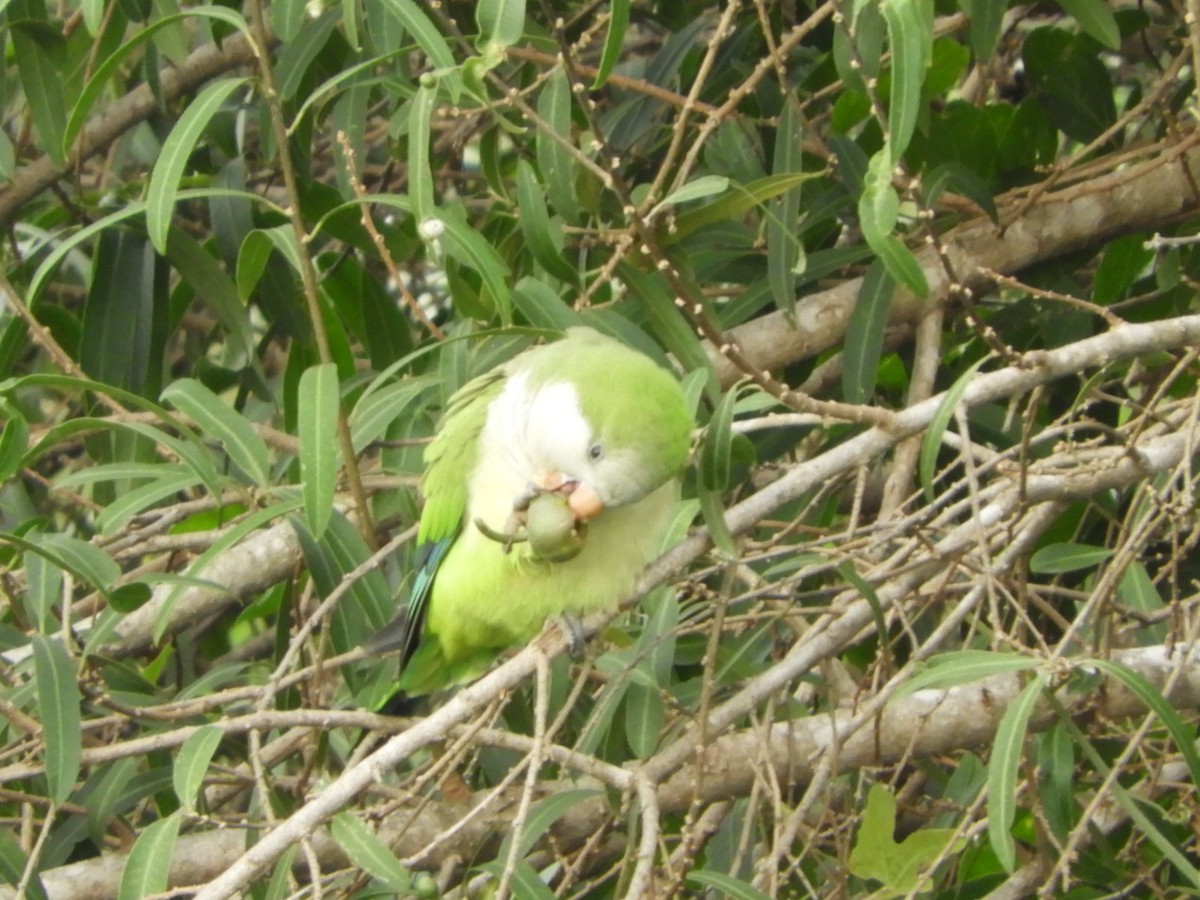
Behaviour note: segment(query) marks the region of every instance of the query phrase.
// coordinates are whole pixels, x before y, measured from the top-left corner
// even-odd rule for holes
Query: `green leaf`
[[[1036,658],[1017,654],[978,650],[947,651],[933,657],[904,684],[896,696],[905,696],[923,689],[941,689],[958,686],[996,675],[1025,671],[1039,667],[1041,661]]]
[[[985,63],[990,60],[1000,39],[1004,13],[1008,5],[1007,0],[958,0],[960,9],[970,18],[970,37],[971,47],[978,63]]]
[[[38,631],[43,634],[49,634],[55,626],[54,608],[62,600],[63,570],[43,554],[32,550],[24,550],[23,557],[26,587],[25,594],[25,605],[27,613],[34,622]]]
[[[665,704],[659,688],[632,682],[626,695],[625,720],[626,738],[634,755],[640,759],[646,759],[653,755],[662,739],[663,725],[665,718]]]
[[[450,256],[473,269],[481,276],[484,287],[490,294],[503,325],[510,325],[512,301],[508,283],[511,272],[507,264],[493,245],[469,223],[457,207],[448,207],[442,211],[442,221],[445,227],[443,238],[447,252]]]
[[[870,788],[866,807],[848,862],[848,868],[852,875],[882,882],[886,891],[895,894],[911,893],[918,888],[923,870],[944,854],[957,852],[967,844],[964,838],[955,838],[956,830],[952,828],[921,828],[911,833],[901,842],[895,841],[896,797],[885,787],[876,783]]]
[[[727,874],[718,871],[700,870],[693,870],[687,874],[687,882],[699,888],[707,888],[717,892],[718,896],[735,900],[770,900],[769,896],[743,881]]]
[[[524,858],[539,840],[548,832],[552,825],[572,808],[596,796],[597,792],[593,790],[573,789],[552,795],[534,805],[519,836],[520,840],[516,852],[517,858]],[[514,835],[511,831],[506,837],[495,859],[502,864],[509,856]]]
[[[71,795],[79,774],[81,759],[81,722],[80,705],[82,698],[77,684],[74,665],[66,649],[59,640],[35,634],[31,640],[34,664],[34,680],[42,722],[45,747],[45,770],[49,788],[49,800],[58,807]]]
[[[569,151],[551,134],[539,129],[535,139],[537,164],[551,204],[570,223],[577,222],[581,214],[576,188],[576,164]],[[540,118],[545,121],[554,134],[570,143],[572,138],[571,123],[572,96],[568,79],[562,67],[556,67],[547,79],[538,98],[537,110]]]
[[[436,215],[436,208],[433,177],[429,159],[431,126],[431,121],[436,99],[436,88],[422,84],[413,98],[408,119],[408,185],[414,213],[419,226]]]
[[[383,4],[405,27],[436,69],[451,69],[457,64],[448,44],[430,19],[413,0],[383,0]]]
[[[955,190],[980,207],[994,224],[999,224],[998,211],[991,192],[986,182],[975,172],[958,162],[949,162],[932,169],[923,176],[921,196],[923,205],[931,208],[943,192],[948,189]]]
[[[892,163],[899,161],[909,145],[922,107],[922,87],[932,55],[933,3],[926,0],[883,0],[881,7],[886,22],[892,54],[892,77],[888,121],[889,141]]]
[[[120,568],[110,555],[99,547],[86,541],[64,534],[50,534],[41,539],[41,546],[77,578],[81,579],[95,589],[106,594],[120,577],[121,572]]]
[[[369,874],[395,893],[408,895],[412,889],[412,875],[398,860],[390,848],[354,813],[344,810],[331,820],[330,828],[333,838],[343,850],[351,864]]]
[[[23,458],[28,448],[29,430],[28,423],[22,415],[12,410],[4,410],[7,417],[0,435],[0,483],[6,482],[20,470]]]
[[[1108,548],[1070,542],[1063,542],[1040,547],[1030,558],[1029,565],[1032,572],[1039,574],[1057,574],[1094,568],[1112,556],[1113,551]]]
[[[302,375],[299,384],[299,396],[303,398],[298,410],[298,432],[300,443],[300,470],[303,487],[305,513],[310,530],[317,539],[321,537],[332,513],[338,466],[337,442],[339,395],[339,386],[336,364],[332,362],[308,368]]]
[[[520,41],[524,34],[525,16],[525,0],[480,0],[476,5],[476,21],[480,34],[480,40],[489,45],[491,50],[506,48]]]
[[[767,224],[767,246],[768,280],[776,306],[790,315],[794,312],[796,300],[796,283],[806,264],[804,246],[799,236],[800,190],[792,188],[771,203]],[[777,130],[774,148],[773,173],[774,177],[785,177],[798,173],[802,164],[802,118],[797,98],[790,92],[784,102]]]
[[[564,333],[567,328],[583,325],[584,321],[572,307],[552,289],[543,282],[531,277],[524,277],[513,287],[513,301],[516,308],[528,321],[531,326]]]
[[[680,362],[685,370],[712,372],[712,365],[693,331],[689,326],[676,306],[661,277],[643,272],[632,265],[622,264],[618,269],[619,275],[642,304],[654,332],[666,347]],[[715,377],[711,377],[710,384],[715,385]]]
[[[1111,50],[1115,51],[1120,50],[1121,44],[1120,30],[1113,11],[1105,0],[1058,0],[1058,4],[1075,19],[1083,31]]]
[[[933,483],[936,472],[937,457],[940,450],[945,432],[968,386],[978,370],[986,360],[985,356],[968,368],[945,393],[922,439],[919,461],[919,474],[927,499],[932,502],[934,495]]]
[[[738,548],[725,519],[725,510],[720,491],[708,489],[700,486],[697,493],[702,515],[716,550],[727,559],[736,559],[738,555]]]
[[[350,417],[350,425],[353,445],[356,452],[360,452],[383,435],[394,421],[405,414],[410,404],[420,399],[436,382],[434,378],[424,377],[402,380],[370,392],[365,392],[360,396]]]
[[[1011,831],[1016,811],[1016,785],[1028,723],[1047,682],[1047,674],[1039,671],[1024,688],[1005,712],[997,729],[988,768],[987,792],[988,830],[990,843],[1004,869],[1009,872],[1014,871],[1016,860],[1015,847]]]
[[[555,231],[545,205],[545,190],[538,184],[532,165],[522,158],[517,165],[517,207],[518,219],[528,247],[535,260],[549,275],[572,286],[578,286],[581,274],[563,255],[560,248],[562,232],[560,224]],[[555,233],[560,238],[556,242]]]
[[[899,197],[892,185],[893,157],[886,146],[871,157],[864,181],[863,192],[858,205],[859,218],[864,237],[873,249],[885,237],[890,235],[897,222],[900,209]]]
[[[166,324],[163,314],[166,308],[167,272],[143,236],[125,228],[107,230],[101,234],[93,259],[93,272],[83,312],[79,357],[80,365],[91,377],[135,393],[153,396],[161,386]]]
[[[146,198],[146,212],[147,228],[152,244],[159,253],[165,254],[168,234],[180,181],[194,147],[214,115],[231,95],[248,81],[244,78],[220,79],[208,85],[187,107],[165,142],[152,172]]]
[[[162,399],[190,418],[204,434],[218,442],[232,461],[246,473],[254,483],[261,487],[269,486],[269,455],[265,442],[247,419],[229,407],[200,382],[193,379],[179,379],[168,386],[162,393]]]
[[[631,0],[611,0],[608,28],[596,76],[591,86],[592,91],[598,90],[608,79],[620,58],[624,45],[625,35],[630,19]]]
[[[66,158],[63,148],[63,138],[66,122],[65,106],[62,95],[62,72],[52,59],[50,52],[44,44],[45,36],[38,27],[38,22],[20,21],[11,23],[10,31],[13,47],[13,55],[29,111],[43,149],[57,168],[66,168]]]
[[[918,297],[924,299],[929,296],[929,286],[924,272],[914,254],[899,239],[892,235],[886,235],[881,237],[873,248],[893,279]]]
[[[214,725],[206,725],[197,729],[186,739],[181,747],[172,772],[174,790],[184,809],[191,814],[199,809],[198,801],[203,784],[213,757],[220,744],[224,734],[222,729]]]
[[[340,18],[335,11],[327,11],[322,15],[306,22],[296,38],[284,44],[276,68],[279,95],[285,100],[291,100],[301,88],[310,67],[327,43]]]
[[[647,217],[652,219],[660,212],[670,206],[692,201],[724,192],[729,188],[730,179],[724,176],[706,175],[689,182],[671,193],[652,208]]]
[[[1079,661],[1079,666],[1092,666],[1121,682],[1143,702],[1162,722],[1188,766],[1193,784],[1200,784],[1200,755],[1196,748],[1194,727],[1185,723],[1172,703],[1156,687],[1137,672],[1117,662],[1096,658]]]
[[[29,862],[28,858],[20,846],[10,834],[8,829],[0,830],[0,878],[15,887],[20,882]],[[26,900],[47,900],[47,894],[39,876],[35,873],[26,888]]]
[[[843,396],[847,403],[867,403],[874,393],[885,333],[896,284],[881,261],[876,260],[868,269],[863,278],[859,294],[847,326],[843,362]]]
[[[537,871],[524,859],[518,859],[512,868],[510,878],[510,886],[513,896],[526,900],[557,900],[557,895],[539,875]],[[499,879],[506,866],[507,856],[502,855],[480,867]]]
[[[1118,587],[1118,595],[1122,603],[1132,609],[1145,614],[1152,614],[1162,609],[1165,605],[1162,597],[1142,562],[1133,559],[1123,574]],[[1160,643],[1167,639],[1168,623],[1160,622],[1145,627],[1140,630],[1146,633],[1146,643]]]
[[[181,229],[171,228],[167,242],[169,259],[181,277],[193,290],[197,297],[202,297],[207,308],[215,314],[228,336],[224,344],[223,364],[228,368],[239,370],[250,364],[255,358],[254,338],[248,310],[236,285],[214,257],[198,242]]]
[[[125,67],[129,56],[161,30],[175,26],[193,16],[206,17],[225,23],[249,36],[249,29],[244,19],[237,11],[218,5],[207,5],[190,9],[180,14],[167,16],[138,30],[114,52],[105,56],[89,79],[72,107],[63,137],[64,153],[71,147],[99,98],[114,75]],[[271,9],[275,12],[276,3]]]
[[[167,888],[170,868],[182,820],[179,811],[166,818],[155,822],[145,828],[135,843],[125,863],[118,892],[118,900],[139,900],[162,892]]]
[[[738,387],[734,386],[726,392],[717,406],[705,429],[701,452],[700,469],[701,483],[710,490],[721,491],[727,487],[730,473],[733,434],[732,424],[739,391]]]
[[[1128,235],[1110,241],[1105,248],[1093,279],[1092,298],[1094,302],[1105,305],[1122,299],[1127,295],[1134,282],[1146,272],[1154,257],[1154,252],[1146,247],[1143,235]]]
[[[663,246],[670,246],[704,226],[728,220],[736,220],[753,208],[764,205],[767,201],[798,187],[806,181],[819,177],[819,173],[792,172],[787,174],[767,176],[744,185],[731,182],[728,191],[712,202],[677,213],[675,229],[663,237]]]
[[[161,501],[175,496],[194,487],[201,479],[190,467],[159,463],[153,482],[122,492],[104,508],[96,520],[98,530],[107,536],[122,527],[133,517],[152,507]]]

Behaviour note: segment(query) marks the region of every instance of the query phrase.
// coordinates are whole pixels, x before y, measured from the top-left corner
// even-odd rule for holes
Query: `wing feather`
[[[486,422],[488,407],[503,388],[505,373],[502,367],[471,380],[451,397],[437,432],[424,454],[426,468],[420,485],[425,502],[418,531],[417,571],[407,603],[394,620],[368,642],[367,652],[382,652],[400,648],[402,664],[408,662],[420,643],[433,584],[438,569],[462,528],[468,504],[469,478],[478,461],[479,436]]]

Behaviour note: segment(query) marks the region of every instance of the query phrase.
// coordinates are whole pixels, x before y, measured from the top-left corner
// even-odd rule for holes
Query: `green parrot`
[[[692,419],[678,380],[647,357],[589,328],[571,328],[561,340],[533,348],[463,386],[451,399],[436,435],[424,454],[426,469],[420,486],[425,502],[418,531],[418,569],[406,608],[369,645],[368,650],[402,649],[403,667],[397,689],[411,696],[424,694],[474,678],[487,669],[503,648],[532,639],[550,616],[583,614],[614,607],[631,588],[641,568],[657,554],[679,503],[679,481],[688,454]]]

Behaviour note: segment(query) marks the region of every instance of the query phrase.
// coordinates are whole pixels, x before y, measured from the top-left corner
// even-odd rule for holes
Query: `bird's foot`
[[[578,617],[569,612],[563,612],[556,616],[554,620],[562,632],[566,640],[568,653],[572,659],[579,659],[583,654],[585,643],[585,635],[582,623]]]
[[[504,553],[510,552],[515,544],[528,540],[523,524],[514,524],[511,518],[506,524],[506,530],[500,531],[492,528],[482,518],[476,518],[474,522],[476,528],[486,537],[503,545]]]

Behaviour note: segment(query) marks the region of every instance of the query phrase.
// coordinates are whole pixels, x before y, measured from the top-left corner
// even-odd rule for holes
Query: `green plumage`
[[[657,554],[678,505],[678,475],[685,464],[692,421],[677,379],[643,355],[589,329],[571,329],[563,340],[527,351],[497,369],[470,382],[452,397],[438,432],[426,452],[422,492],[426,498],[418,535],[429,556],[417,576],[403,620],[402,644],[407,659],[398,687],[411,695],[427,693],[481,675],[504,647],[530,640],[549,616],[612,608],[631,588],[640,569]],[[495,535],[508,531],[523,497],[527,507],[532,484],[553,485],[564,478],[566,486],[552,490],[595,491],[604,509],[580,527],[580,551],[563,562],[538,558],[527,543],[503,544]]]

